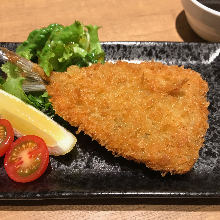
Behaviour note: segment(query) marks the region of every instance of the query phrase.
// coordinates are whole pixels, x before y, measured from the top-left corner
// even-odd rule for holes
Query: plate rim
[[[155,198],[178,198],[176,199],[187,198],[195,199],[202,198],[220,198],[220,190],[213,192],[199,192],[201,191],[195,192],[187,192],[181,191],[161,192],[159,191],[155,192],[151,191],[147,192],[134,192],[130,191],[124,192],[119,191],[91,192],[78,192],[70,191],[72,192],[60,191],[54,191],[44,192],[32,193],[32,198],[30,198],[29,192],[15,192],[12,196],[8,195],[13,192],[0,192],[0,200],[30,200],[53,199],[76,199],[80,198],[89,199],[97,199],[102,198],[107,199],[122,198],[132,199]],[[220,46],[220,42],[187,42],[165,41],[101,41],[101,45],[106,45],[119,44],[128,46],[129,45],[135,45],[158,44],[164,44],[170,45],[174,44],[185,45],[202,45],[200,46],[207,45]],[[19,44],[23,42],[0,42],[0,44]]]

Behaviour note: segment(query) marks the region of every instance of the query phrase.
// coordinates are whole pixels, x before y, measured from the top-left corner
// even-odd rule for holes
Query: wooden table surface
[[[99,31],[100,40],[104,41],[203,41],[190,28],[186,20],[180,0],[79,0],[1,0],[0,5],[0,41],[15,42],[24,41],[31,30],[45,26],[51,23],[59,23],[68,25],[78,20],[85,24],[95,24],[103,27]],[[20,203],[15,205],[2,203],[0,206],[0,219],[54,219],[152,219],[220,219],[220,209],[219,200],[216,204],[196,205],[184,205],[152,204],[147,201],[146,203],[121,205],[109,204],[88,205],[76,204],[49,203],[41,202],[34,204]]]

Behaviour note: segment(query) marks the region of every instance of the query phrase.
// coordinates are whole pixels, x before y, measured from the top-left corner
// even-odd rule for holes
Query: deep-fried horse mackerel
[[[135,64],[120,62],[114,63],[97,64],[84,68],[72,66],[64,73],[58,73],[54,72],[50,78],[50,82],[46,89],[51,97],[51,101],[56,113],[72,124],[71,125],[79,127],[79,131],[83,130],[87,134],[104,146],[115,155],[146,164],[150,169],[161,171],[163,175],[168,172],[172,174],[182,174],[190,170],[198,158],[199,149],[202,147],[206,131],[208,127],[207,119],[208,115],[206,95],[208,89],[208,85],[197,72],[177,66],[169,66],[154,62]]]
[[[187,172],[191,169],[198,158],[199,154],[199,150],[203,144],[205,134],[208,127],[208,103],[206,97],[208,86],[198,73],[192,70],[181,67],[164,65],[160,63],[152,62],[144,62],[140,64],[134,64],[123,62],[99,64],[95,64],[89,67],[81,68],[74,66],[69,67],[68,72],[61,73],[53,72],[50,78],[46,78],[42,69],[38,66],[10,52],[0,47],[2,55],[12,62],[24,69],[29,77],[39,82],[43,82],[34,73],[39,73],[43,79],[48,81],[46,88],[51,97],[51,101],[56,113],[72,124],[71,125],[79,127],[79,131],[83,130],[87,134],[104,146],[115,155],[124,157],[130,160],[146,164],[150,169],[161,171],[162,175],[168,172],[172,174],[182,174]]]

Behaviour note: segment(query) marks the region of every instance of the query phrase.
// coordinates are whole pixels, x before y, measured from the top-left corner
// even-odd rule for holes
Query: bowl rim
[[[220,12],[219,12],[204,5],[196,0],[191,0],[191,2],[192,2],[199,7],[208,12],[215,15],[220,17]]]

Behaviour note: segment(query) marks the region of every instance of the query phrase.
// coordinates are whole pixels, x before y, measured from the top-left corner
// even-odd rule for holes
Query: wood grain
[[[53,23],[60,23],[66,25],[70,24],[77,19],[85,24],[95,24],[103,27],[99,31],[100,41],[202,41],[191,29],[186,20],[180,0],[106,0],[5,0],[1,0],[0,5],[0,41],[11,42],[17,42],[24,41],[31,30]],[[100,219],[161,219],[181,220],[184,219],[205,219],[209,220],[220,219],[220,205],[117,205],[53,205],[25,206],[21,201],[20,206],[0,206],[0,220],[13,219],[23,220],[36,219]]]
[[[102,27],[99,33],[101,41],[184,41],[186,37],[188,41],[201,40],[195,35],[187,24],[185,16],[181,16],[182,9],[181,0],[122,0],[71,0],[13,0],[1,0],[0,9],[0,28],[1,32],[0,37],[0,41],[19,41],[17,42],[24,41],[27,37],[29,32],[36,28],[46,26],[51,23],[58,23],[68,25],[72,23],[76,20],[82,21],[85,24],[96,24]],[[181,25],[185,23],[185,27]]]
[[[216,205],[193,206],[185,205],[119,205],[62,205],[58,206],[54,205],[55,206],[36,206],[32,207],[28,206],[12,206],[0,207],[0,212],[1,220],[12,219],[19,219],[24,220],[35,219],[33,220],[46,219],[58,220],[65,219],[63,220],[72,219],[101,219],[99,220],[106,219],[123,220],[132,219],[139,220],[143,219],[172,220],[181,220],[186,219],[191,220],[198,220],[202,219],[207,220],[214,220],[220,219],[220,206]]]

